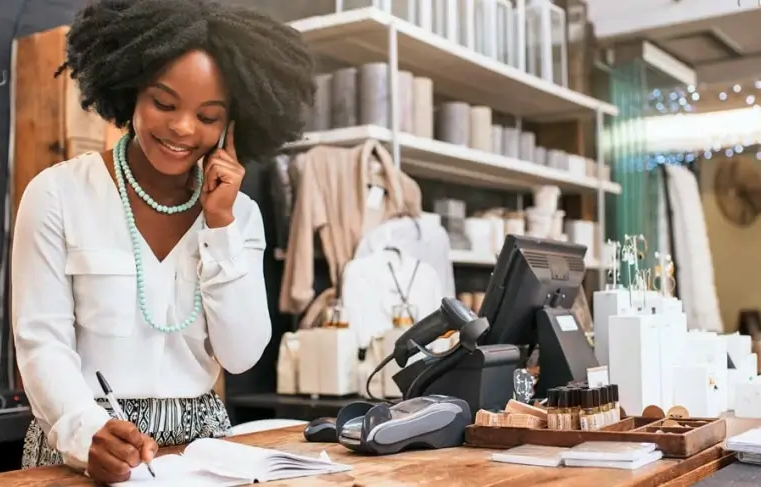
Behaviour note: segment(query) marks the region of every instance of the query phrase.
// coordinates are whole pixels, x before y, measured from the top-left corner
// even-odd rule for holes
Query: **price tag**
[[[589,387],[595,388],[609,385],[609,372],[607,366],[597,366],[599,367],[587,368],[587,380]]]
[[[371,186],[371,188],[369,189],[366,201],[366,207],[372,209],[376,210],[381,208],[382,206],[385,191],[382,187],[376,186]]]

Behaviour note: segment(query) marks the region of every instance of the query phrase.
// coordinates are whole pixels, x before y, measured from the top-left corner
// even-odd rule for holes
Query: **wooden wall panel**
[[[75,82],[65,73],[56,78],[53,74],[64,61],[67,25],[15,40],[15,98],[12,102],[15,122],[13,129],[14,144],[12,188],[14,217],[22,194],[30,180],[45,168],[88,151],[103,151],[106,138],[106,124],[95,112],[87,112],[81,108],[79,91]]]
[[[62,77],[54,78],[53,74],[62,62],[65,45],[65,28],[17,39],[15,49],[15,97],[13,101],[14,119],[13,135],[14,141],[12,188],[13,200],[12,215],[15,216],[21,196],[29,181],[42,170],[62,160],[65,154],[65,90],[66,80]]]

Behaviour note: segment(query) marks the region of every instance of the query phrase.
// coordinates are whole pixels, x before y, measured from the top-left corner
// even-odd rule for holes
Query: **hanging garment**
[[[715,285],[712,260],[703,209],[696,177],[691,171],[684,167],[670,164],[667,168],[668,180],[668,196],[671,204],[674,229],[674,239],[672,243],[678,260],[676,269],[680,295],[687,318],[688,328],[706,331],[724,332]]]
[[[441,281],[435,269],[430,265],[402,252],[384,250],[350,261],[345,267],[342,278],[342,301],[350,329],[354,330],[357,336],[357,343],[360,348],[368,348],[373,338],[383,336],[393,325],[395,307],[404,304],[415,311],[410,321],[415,322],[433,312],[439,308],[443,297]]]
[[[421,209],[421,192],[416,182],[394,166],[390,153],[378,141],[371,140],[351,149],[319,146],[297,156],[295,160],[301,169],[291,221],[279,306],[281,311],[298,314],[305,310],[314,297],[314,233],[318,232],[322,249],[328,264],[331,283],[337,285],[342,269],[352,257],[364,232],[370,231],[384,221],[402,214],[420,215]]]
[[[450,257],[450,244],[449,237],[445,229],[437,222],[419,218],[401,217],[386,221],[362,238],[354,254],[354,258],[362,258],[392,245],[402,252],[429,264],[437,271],[442,284],[443,296],[448,297],[455,297],[455,291],[453,267]]]

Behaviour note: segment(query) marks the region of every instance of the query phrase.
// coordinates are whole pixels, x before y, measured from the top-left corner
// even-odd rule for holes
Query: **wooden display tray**
[[[665,419],[638,417],[629,417],[598,431],[573,431],[471,425],[467,426],[465,444],[472,447],[505,449],[524,444],[549,446],[572,447],[587,441],[614,441],[647,442],[655,443],[666,458],[687,458],[721,442],[725,439],[727,430],[726,421],[722,418],[693,418],[676,420],[681,424],[696,425],[692,428],[661,427]]]

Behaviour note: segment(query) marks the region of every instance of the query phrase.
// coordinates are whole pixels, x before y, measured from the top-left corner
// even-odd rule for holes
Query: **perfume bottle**
[[[328,328],[349,328],[347,313],[340,298],[335,300],[331,301],[325,311],[325,314],[322,326]]]
[[[403,303],[392,306],[392,325],[396,328],[402,328],[412,326],[417,320],[417,307],[410,304]]]

